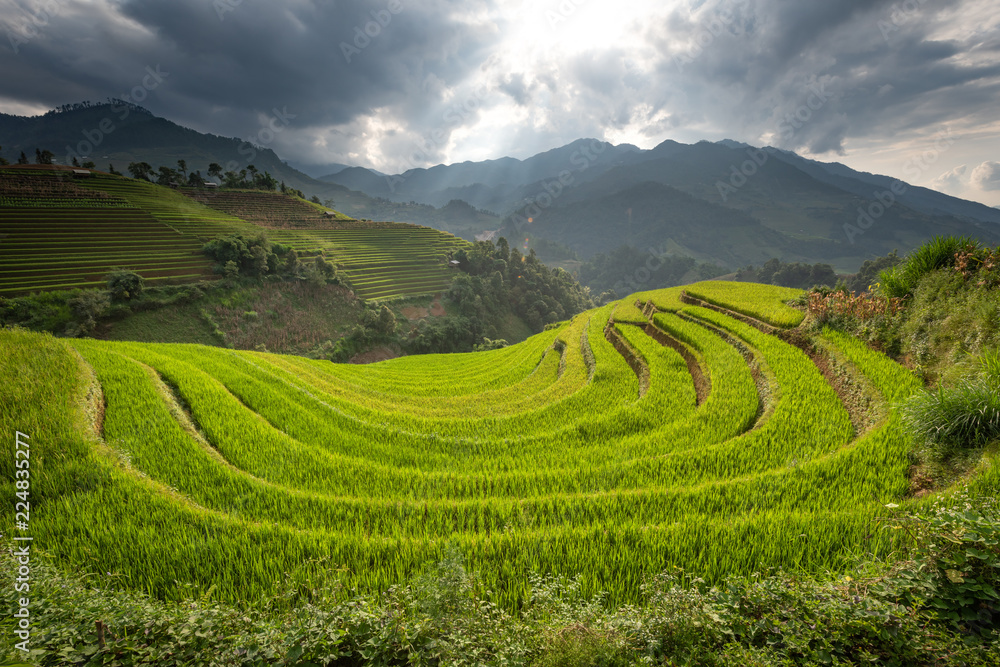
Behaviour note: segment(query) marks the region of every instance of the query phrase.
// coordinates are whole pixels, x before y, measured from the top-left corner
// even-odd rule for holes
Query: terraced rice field
[[[403,224],[326,219],[312,204],[274,193],[254,192],[195,193],[191,196],[146,182],[94,173],[91,177],[74,179],[66,173],[38,170],[0,169],[0,295],[14,295],[38,290],[101,286],[107,273],[115,268],[130,268],[152,281],[186,281],[214,278],[211,263],[199,250],[207,240],[234,233],[255,236],[265,231],[271,239],[308,254],[323,253],[337,265],[361,298],[378,299],[429,294],[447,289],[454,274],[447,266],[447,253],[467,245],[464,240],[429,228]]]
[[[31,519],[36,541],[63,565],[112,576],[114,583],[174,598],[188,581],[214,590],[213,595],[252,603],[266,598],[285,583],[339,579],[352,590],[379,591],[411,579],[450,550],[458,549],[501,603],[514,608],[525,599],[532,573],[580,576],[587,591],[606,590],[612,602],[636,601],[644,578],[678,565],[711,581],[726,575],[759,573],[773,567],[814,572],[843,568],[856,553],[888,551],[890,533],[872,528],[887,503],[904,503],[908,488],[907,442],[889,405],[920,386],[908,371],[854,340],[828,331],[816,339],[834,365],[871,393],[874,409],[867,420],[856,420],[809,355],[785,340],[783,326],[797,317],[779,288],[709,284],[690,286],[689,292],[712,297],[716,310],[686,303],[694,298],[678,289],[650,292],[582,314],[517,346],[482,353],[407,357],[368,366],[340,365],[294,357],[202,347],[52,339],[21,332],[0,332],[0,377],[30,374],[39,403],[77,406],[54,413],[22,399],[14,415],[0,415],[0,428],[30,432],[46,476],[45,499]],[[997,472],[987,470],[976,483],[997,487]],[[13,503],[5,503],[0,530],[9,528]],[[0,472],[13,475],[11,457],[3,457]],[[853,422],[874,424],[860,432]]]
[[[195,190],[185,189],[184,194],[194,200],[210,207],[259,226],[275,229],[294,229],[299,228],[310,229],[339,221],[354,221],[350,217],[336,212],[332,218],[323,213],[329,209],[294,197],[275,192],[268,192],[257,190]]]
[[[322,229],[292,233],[279,230],[269,233],[273,240],[302,249],[319,249],[336,262],[359,296],[369,299],[391,298],[433,293],[446,290],[455,274],[455,270],[447,268],[448,253],[469,245],[466,241],[431,228],[405,224],[386,223],[376,228],[363,223],[356,223],[355,228]]]
[[[341,216],[332,218],[323,215],[321,208],[307,202],[275,193],[255,191],[224,191],[220,192],[193,192],[188,195],[203,203],[267,228],[269,238],[306,253],[323,253],[337,263],[355,291],[363,298],[378,299],[411,296],[432,293],[447,289],[455,272],[447,267],[448,253],[469,245],[465,240],[431,228],[401,223],[360,221]]]
[[[164,188],[116,177],[100,176],[76,180],[64,172],[0,169],[0,295],[14,295],[38,290],[101,287],[108,272],[116,268],[132,268],[154,284],[161,281],[180,282],[215,278],[211,263],[200,251],[205,241],[215,235],[250,226],[208,208],[187,206],[187,199]]]

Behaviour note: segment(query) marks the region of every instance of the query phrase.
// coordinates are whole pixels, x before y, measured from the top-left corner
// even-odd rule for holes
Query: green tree
[[[238,188],[241,183],[241,175],[234,171],[226,171],[222,176],[223,186],[229,188]]]
[[[387,306],[383,304],[380,309],[377,324],[377,331],[384,336],[390,336],[395,332],[396,326],[396,319],[394,314]]]
[[[85,290],[80,294],[68,300],[67,303],[74,318],[75,322],[68,327],[66,333],[71,336],[82,336],[91,333],[96,327],[98,319],[107,311],[110,305],[109,293],[99,290]]]
[[[53,164],[54,155],[55,154],[48,150],[44,150],[36,149],[36,163],[42,165],[49,165]]]
[[[209,166],[207,172],[209,176],[217,179],[221,181],[222,180],[223,170],[221,166],[217,163],[212,162]]]
[[[285,270],[289,274],[294,276],[298,274],[301,268],[298,252],[293,249],[287,253],[286,258]]]
[[[237,234],[212,240],[203,246],[204,253],[217,262],[220,270],[226,271],[230,261],[234,263],[239,274],[251,276],[262,276],[273,271],[273,267],[277,266],[277,258],[274,251],[274,246],[263,236],[247,238]]]
[[[239,267],[236,262],[232,260],[228,260],[223,267],[222,273],[225,278],[231,280],[237,278],[240,272]]]
[[[127,169],[133,178],[139,180],[149,180],[149,176],[153,170],[152,166],[146,162],[132,162],[128,165]]]
[[[136,272],[129,270],[116,270],[109,274],[106,280],[107,288],[113,300],[118,301],[124,301],[133,299],[139,296],[142,292],[144,288],[144,279]]]
[[[187,172],[187,167],[185,159],[178,159],[177,163],[178,169],[186,180],[188,175]]]
[[[157,184],[167,186],[174,184],[178,179],[178,174],[171,168],[164,166],[159,166],[158,173]]]
[[[29,164],[28,158],[27,157],[24,152],[25,151],[21,151],[20,155],[17,161],[17,164],[21,165],[25,165]]]

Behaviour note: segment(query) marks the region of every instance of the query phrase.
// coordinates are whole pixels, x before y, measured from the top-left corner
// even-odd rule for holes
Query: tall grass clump
[[[990,350],[978,358],[978,373],[950,388],[942,386],[934,390],[927,390],[914,395],[903,405],[902,414],[905,422],[915,436],[929,446],[936,459],[944,460],[965,449],[980,447],[1000,437],[1000,352]]]
[[[937,236],[912,252],[901,263],[882,271],[879,277],[880,290],[883,296],[890,298],[903,298],[911,295],[922,277],[935,270],[955,265],[956,255],[961,252],[973,252],[981,246],[979,241],[970,237]]]

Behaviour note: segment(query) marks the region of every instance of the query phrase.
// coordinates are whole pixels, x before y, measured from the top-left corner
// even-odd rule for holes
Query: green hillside
[[[328,219],[323,208],[283,194],[247,191],[229,192],[218,198],[163,187],[142,181],[95,172],[75,178],[68,169],[0,168],[0,295],[16,295],[38,290],[96,287],[102,285],[106,274],[115,268],[130,268],[152,282],[187,282],[214,278],[211,263],[199,250],[206,240],[232,234],[255,236],[265,231],[270,238],[306,254],[322,254],[341,267],[343,276],[361,298],[398,297],[432,293],[447,289],[452,275],[446,264],[447,253],[466,245],[464,241],[433,229],[397,223],[374,223],[352,220],[340,214]]]

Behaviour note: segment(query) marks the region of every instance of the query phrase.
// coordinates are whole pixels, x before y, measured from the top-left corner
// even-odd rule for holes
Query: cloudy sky
[[[793,149],[807,156],[898,177],[992,205],[1000,205],[1000,15],[993,0],[285,0],[0,0],[0,112],[32,115],[62,103],[113,96],[135,99],[153,112],[199,130],[263,142],[287,159],[316,164],[342,162],[396,172],[411,167],[505,156],[524,157],[587,136],[649,148],[668,138],[687,143],[726,138]],[[282,128],[276,135],[260,131],[270,124]]]

